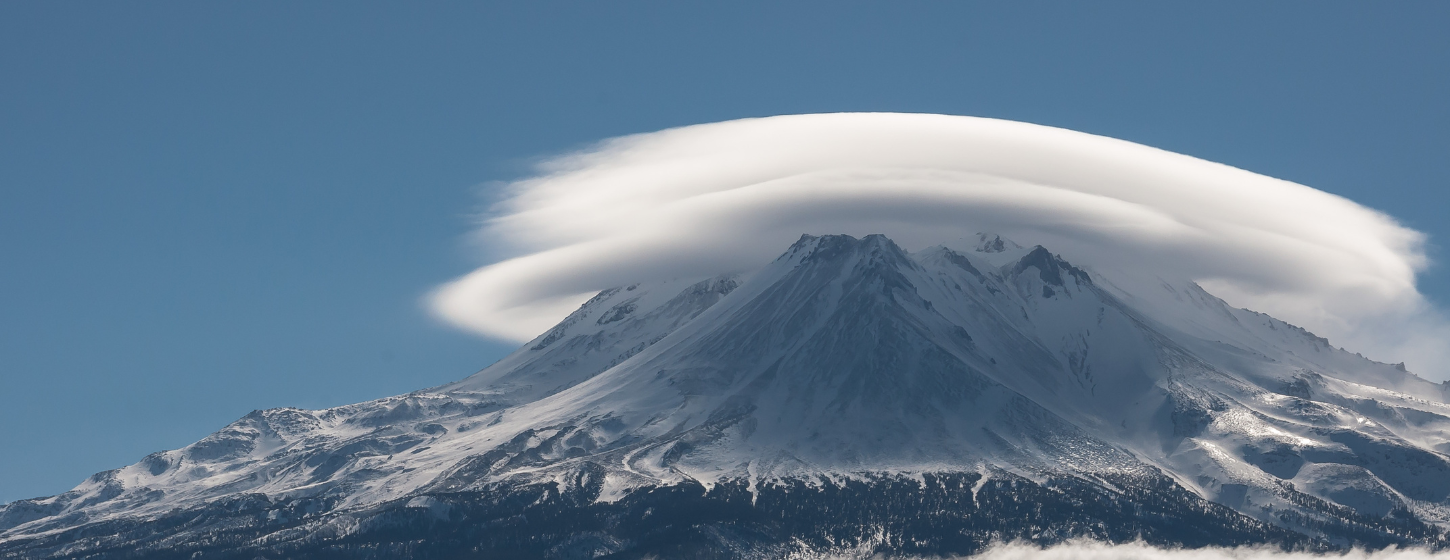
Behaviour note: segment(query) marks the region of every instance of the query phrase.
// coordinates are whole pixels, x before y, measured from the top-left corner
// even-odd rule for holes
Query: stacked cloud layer
[[[641,281],[747,271],[768,262],[803,233],[885,234],[912,250],[985,231],[998,232],[1023,243],[1041,244],[1117,278],[1190,278],[1231,303],[1280,317],[1379,360],[1408,362],[1412,370],[1438,378],[1450,377],[1447,321],[1416,291],[1415,275],[1427,265],[1420,234],[1369,208],[1309,187],[1125,141],[1020,122],[945,115],[862,113],[783,116],[699,125],[619,138],[544,162],[534,177],[510,183],[481,226],[480,236],[508,257],[440,287],[430,299],[435,313],[454,324],[493,337],[524,341],[546,330],[599,289]]]

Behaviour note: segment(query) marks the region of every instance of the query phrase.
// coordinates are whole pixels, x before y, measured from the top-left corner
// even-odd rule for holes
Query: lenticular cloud
[[[741,120],[693,126],[619,138],[543,162],[535,176],[510,184],[481,226],[480,236],[509,257],[440,287],[431,298],[435,313],[456,325],[496,338],[524,341],[544,331],[599,289],[636,282],[747,271],[768,262],[803,233],[885,234],[911,250],[991,230],[1026,244],[1041,244],[1071,259],[1126,277],[1189,277],[1232,304],[1266,312],[1330,337],[1333,342],[1387,361],[1406,361],[1422,370],[1445,362],[1442,347],[1449,331],[1415,288],[1415,274],[1426,265],[1421,234],[1352,201],[1305,186],[1129,142],[1061,129],[996,119],[921,114],[816,114]]]

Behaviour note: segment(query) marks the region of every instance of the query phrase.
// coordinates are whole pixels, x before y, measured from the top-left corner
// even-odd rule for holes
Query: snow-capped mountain
[[[885,237],[805,236],[771,264],[749,274],[627,286],[603,291],[553,328],[494,365],[456,383],[400,396],[319,411],[280,409],[255,412],[195,444],[99,474],[64,495],[0,505],[0,557],[550,557],[644,556],[773,557],[813,553],[970,554],[993,540],[1056,541],[1078,536],[1186,545],[1261,543],[1309,547],[1404,544],[1445,546],[1450,519],[1450,410],[1445,386],[1334,347],[1322,338],[1266,315],[1232,307],[1188,281],[1116,276],[1073,265],[1048,250],[986,235],[909,254]]]

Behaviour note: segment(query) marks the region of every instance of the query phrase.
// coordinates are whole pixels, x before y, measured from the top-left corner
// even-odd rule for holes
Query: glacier
[[[1400,365],[1374,362],[1274,317],[1229,305],[1187,279],[1133,276],[1069,261],[1041,246],[1024,247],[991,233],[909,253],[884,236],[806,235],[763,268],[742,274],[636,284],[604,290],[555,326],[491,366],[461,381],[413,393],[318,411],[289,408],[256,411],[194,444],[95,475],[65,494],[0,505],[0,558],[129,558],[642,557],[775,558],[816,554],[967,555],[1007,540],[1050,544],[1081,538],[1187,547],[1261,545],[1308,550],[1396,546],[1446,547],[1450,540],[1450,385],[1423,380]]]

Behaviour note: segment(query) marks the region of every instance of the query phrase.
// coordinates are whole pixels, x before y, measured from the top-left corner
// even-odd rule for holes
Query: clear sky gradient
[[[526,174],[532,160],[611,136],[742,117],[829,111],[936,112],[1023,120],[1131,140],[1314,186],[1387,212],[1443,245],[1450,228],[1450,3],[1155,3],[729,3],[434,3],[148,3],[9,2],[0,4],[0,458],[0,502],[62,492],[95,472],[129,464],[151,452],[186,445],[254,409],[284,406],[317,408],[401,393],[464,377],[512,349],[444,327],[427,314],[421,300],[429,289],[491,260],[466,239],[493,183]],[[1450,300],[1450,273],[1439,264],[1422,278],[1422,291],[1442,303]],[[1447,251],[1432,245],[1431,257],[1445,262]]]

